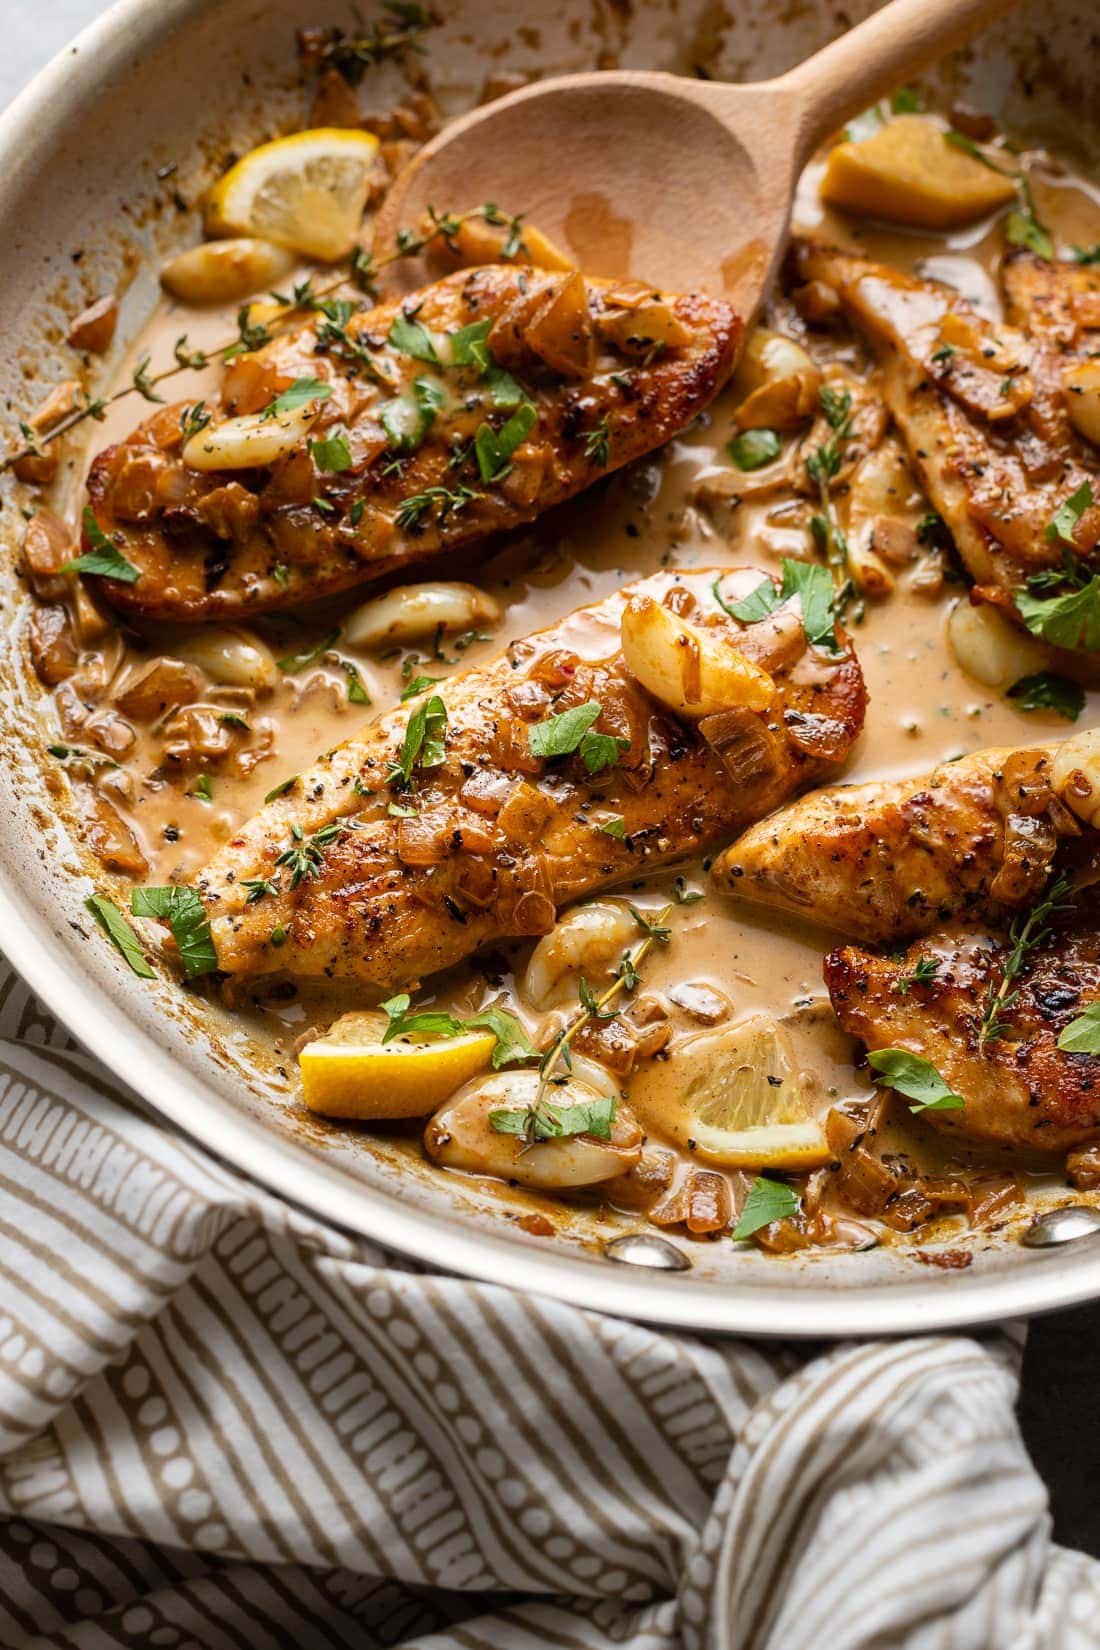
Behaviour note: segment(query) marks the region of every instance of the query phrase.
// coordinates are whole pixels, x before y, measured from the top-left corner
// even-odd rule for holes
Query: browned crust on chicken
[[[788,911],[867,942],[890,943],[928,932],[957,915],[995,923],[1030,905],[1045,885],[1060,841],[1079,836],[1079,826],[1051,788],[1051,750],[991,749],[968,756],[916,778],[833,788],[814,793],[750,829],[716,861],[713,874],[722,885],[740,897]]]
[[[87,486],[96,520],[140,575],[135,583],[97,579],[101,592],[124,612],[175,620],[227,619],[301,604],[525,523],[670,438],[710,401],[731,374],[739,348],[743,324],[728,304],[698,294],[666,299],[687,340],[678,346],[645,351],[643,339],[629,336],[631,285],[498,265],[457,272],[408,298],[350,317],[345,330],[354,345],[364,345],[393,388],[382,388],[344,346],[326,343],[320,316],[231,364],[223,386],[223,410],[232,415],[260,411],[297,378],[320,378],[333,388],[310,435],[317,439],[338,425],[350,432],[352,467],[337,474],[318,470],[304,443],[270,468],[202,474],[182,464],[181,404],[158,412],[93,463]],[[490,318],[490,349],[537,409],[538,421],[497,481],[483,482],[472,443],[483,421],[499,429],[510,413],[493,402],[489,380],[475,367],[436,369],[389,344],[390,326],[401,309],[439,335]],[[438,413],[421,447],[404,456],[388,447],[380,407],[426,374],[444,387],[450,404]],[[403,527],[395,519],[402,504],[434,487],[474,494],[446,512],[438,501]],[[546,315],[575,301],[566,342],[575,359],[557,355]]]
[[[803,241],[795,254],[803,280],[821,280],[837,292],[846,315],[867,337],[879,357],[884,395],[926,493],[951,530],[961,556],[978,584],[1010,592],[1037,573],[1062,566],[1062,550],[1045,532],[1060,504],[1088,480],[1097,502],[1081,515],[1074,532],[1075,549],[1091,569],[1100,569],[1100,455],[1076,433],[1068,417],[1061,375],[1063,359],[1054,312],[1068,307],[1084,318],[1081,295],[1053,297],[1054,276],[1042,277],[1046,297],[1040,297],[1038,271],[1020,261],[1008,264],[1013,313],[1034,326],[1034,333],[986,319],[950,288],[895,271],[866,257]],[[1090,302],[1087,312],[1091,326],[1100,326],[1100,313]],[[1044,304],[1048,313],[1040,327],[1035,316]]]
[[[810,650],[792,608],[745,627],[721,611],[710,589],[715,573],[658,573],[512,646],[492,665],[453,679],[440,689],[449,715],[444,763],[418,774],[413,796],[386,782],[418,700],[387,713],[318,763],[239,831],[199,879],[222,970],[354,977],[381,991],[410,984],[504,937],[544,933],[552,926],[558,906],[718,842],[842,763],[862,726],[866,698],[859,664],[846,638],[837,656]],[[629,673],[619,648],[619,626],[627,599],[640,592],[664,603],[693,624],[728,638],[773,674],[778,693],[762,714],[734,708],[696,723],[680,720],[647,694]],[[530,753],[529,725],[593,700],[602,708],[595,730],[628,742],[615,766],[592,775],[578,755],[541,760]],[[305,842],[334,823],[340,828],[295,889],[278,860],[298,827]],[[757,586],[762,574],[745,569],[722,576],[727,601]],[[278,890],[248,904],[245,879],[274,879]],[[394,818],[390,804],[415,806],[416,818]],[[623,840],[600,828],[621,818]]]
[[[1064,352],[1075,354],[1096,345],[1095,333],[1100,327],[1100,267],[1045,259],[1025,248],[1011,248],[1002,260],[1001,279],[1005,297],[1007,321],[1035,338],[1048,340]]]
[[[1020,994],[1004,1015],[1005,1033],[979,1044],[983,1004],[1002,979],[1005,944],[968,936],[942,934],[912,946],[901,960],[878,957],[854,947],[839,948],[825,958],[824,976],[841,1027],[872,1050],[900,1047],[929,1061],[952,1091],[964,1097],[963,1110],[929,1110],[923,1114],[939,1129],[971,1140],[1021,1149],[1062,1152],[1090,1140],[1100,1132],[1100,1057],[1059,1051],[1058,1037],[1088,1006],[1100,1000],[1100,914],[1094,901],[1030,955],[1017,984]],[[934,978],[925,984],[910,981],[920,957],[935,957],[939,965]]]

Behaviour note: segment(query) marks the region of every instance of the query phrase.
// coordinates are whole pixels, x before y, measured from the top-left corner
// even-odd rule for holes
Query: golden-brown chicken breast
[[[813,793],[749,829],[715,863],[713,875],[730,893],[796,914],[857,939],[886,944],[926,933],[956,916],[994,923],[1027,906],[1045,885],[1060,841],[1079,836],[1079,825],[1053,789],[1051,748],[993,749],[969,755],[916,778],[834,787]]]
[[[1014,994],[997,1014],[1001,1034],[981,1039],[983,1012],[1003,981],[1007,942],[947,933],[912,946],[902,959],[881,958],[851,946],[835,950],[825,960],[824,973],[833,1006],[842,1027],[873,1051],[898,1047],[930,1063],[950,1090],[965,1102],[957,1109],[928,1109],[924,1114],[937,1128],[972,1140],[1023,1149],[1063,1152],[1100,1135],[1100,1055],[1059,1049],[1058,1040],[1100,997],[1100,906],[1075,895],[1076,909],[1028,954],[1022,974],[1010,985]]]
[[[711,400],[734,368],[742,324],[728,304],[700,295],[662,298],[643,283],[586,279],[578,274],[496,265],[457,272],[402,301],[359,312],[327,300],[303,323],[233,361],[225,375],[220,413],[179,405],[158,411],[121,443],[98,455],[87,486],[97,525],[138,576],[96,577],[99,591],[125,612],[176,620],[225,619],[299,604],[526,522],[669,439]]]
[[[811,646],[796,596],[758,622],[743,625],[720,607],[713,588],[719,580],[727,604],[760,590],[763,574],[742,570],[655,574],[511,647],[499,659],[387,713],[321,760],[239,831],[198,879],[222,970],[354,977],[379,990],[408,985],[496,940],[549,931],[559,906],[724,839],[843,762],[862,725],[866,698],[859,664],[843,632]]]
[[[1052,278],[1043,277],[1044,299],[1039,296],[1034,264],[1009,264],[1013,315],[1035,329],[988,320],[949,287],[895,271],[866,257],[803,241],[795,252],[803,279],[821,281],[837,292],[846,315],[869,340],[879,359],[884,395],[926,493],[950,529],[960,553],[977,584],[1015,595],[1032,577],[1062,573],[1068,549],[1086,574],[1100,569],[1100,450],[1070,420],[1064,359],[1055,324],[1035,320],[1041,304],[1073,314],[1075,328],[1100,325],[1095,292],[1051,297]],[[1064,647],[1080,647],[1085,642],[1082,616],[1079,635],[1068,635],[1068,622],[1047,638]],[[1070,514],[1058,514],[1072,500]]]
[[[1008,322],[1036,339],[1049,339],[1062,350],[1075,353],[1096,346],[1096,334],[1100,329],[1100,266],[1046,259],[1025,248],[1010,248],[1003,257],[1001,273]]]

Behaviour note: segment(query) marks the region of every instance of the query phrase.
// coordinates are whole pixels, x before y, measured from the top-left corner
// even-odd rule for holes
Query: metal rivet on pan
[[[617,1263],[654,1269],[673,1271],[685,1271],[691,1268],[692,1262],[680,1249],[659,1235],[642,1233],[629,1233],[612,1240],[605,1245],[606,1257]]]
[[[1100,1212],[1088,1206],[1071,1204],[1044,1212],[1035,1217],[1024,1233],[1021,1241],[1025,1246],[1037,1248],[1065,1244],[1100,1232]]]

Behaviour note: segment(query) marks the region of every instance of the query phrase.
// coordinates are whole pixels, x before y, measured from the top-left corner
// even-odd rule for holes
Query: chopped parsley
[[[497,1005],[490,1005],[467,1019],[460,1019],[445,1011],[429,1010],[410,1013],[411,999],[408,993],[401,993],[380,1005],[389,1022],[382,1038],[383,1046],[401,1035],[414,1039],[422,1036],[448,1038],[460,1036],[479,1029],[489,1030],[497,1039],[491,1059],[494,1069],[539,1058],[539,1051],[531,1044],[521,1023],[516,1017]]]
[[[1077,1018],[1064,1028],[1057,1041],[1057,1048],[1064,1052],[1077,1054],[1100,1055],[1100,1003],[1092,1003]]]
[[[445,758],[445,732],[447,725],[447,711],[441,697],[433,695],[417,708],[410,716],[399,755],[387,774],[386,783],[401,789],[408,789],[412,783],[414,768],[428,769],[441,765]]]
[[[428,328],[404,312],[400,312],[395,318],[390,328],[388,339],[395,349],[416,359],[431,364],[439,364],[440,358],[437,346],[438,341]]]
[[[347,690],[347,698],[350,703],[370,706],[372,702],[356,664],[349,660],[341,660],[340,664],[346,676]]]
[[[137,937],[126,918],[112,900],[104,896],[94,895],[86,899],[85,905],[134,973],[143,978],[156,978],[155,973],[146,960]]]
[[[101,529],[90,506],[85,506],[82,517],[84,532],[93,548],[64,564],[59,571],[63,573],[86,573],[126,583],[135,583],[140,577],[139,571],[120,552],[114,543]]]
[[[206,910],[196,890],[183,885],[172,885],[163,887],[144,887],[133,890],[130,909],[135,916],[158,919],[167,923],[175,941],[187,976],[192,977],[217,970],[217,958]]]
[[[418,675],[410,681],[401,694],[401,703],[416,697],[443,680],[442,678],[433,678],[428,676]]]
[[[486,484],[501,480],[511,469],[510,458],[525,439],[537,422],[538,415],[533,403],[524,401],[497,432],[485,421],[477,429],[474,445],[481,478]]]
[[[728,443],[728,451],[735,464],[743,471],[754,471],[774,461],[781,453],[781,442],[777,431],[767,428],[743,430]]]
[[[732,1234],[733,1241],[745,1240],[759,1230],[775,1221],[793,1217],[800,1209],[801,1201],[794,1189],[786,1184],[762,1175],[755,1178]]]
[[[531,1106],[490,1110],[488,1116],[491,1129],[498,1133],[522,1136],[532,1143],[572,1137],[584,1134],[596,1139],[609,1140],[617,1106],[617,1095],[602,1095],[579,1103],[560,1105],[543,1095]]]
[[[598,734],[592,731],[603,709],[598,702],[590,701],[582,705],[572,707],[529,727],[529,742],[531,753],[538,758],[549,759],[578,753],[590,775],[616,765],[621,751],[629,749],[629,741],[612,735]]]
[[[261,415],[262,420],[269,420],[296,410],[301,407],[315,401],[323,401],[332,395],[332,387],[322,380],[307,377],[296,380],[264,409]]]
[[[277,661],[277,668],[285,674],[295,674],[314,662],[330,650],[339,639],[340,629],[334,629],[310,646]]]
[[[348,437],[344,432],[338,431],[324,439],[308,441],[308,450],[318,470],[329,473],[341,473],[351,468],[352,460]]]
[[[1082,516],[1092,506],[1094,501],[1091,483],[1086,480],[1078,489],[1064,500],[1045,529],[1047,539],[1053,542],[1061,542],[1075,548],[1075,531]]]
[[[765,579],[741,600],[728,605],[721,596],[719,579],[715,580],[712,588],[716,601],[728,614],[744,623],[757,623],[788,601],[797,598],[800,606],[804,631],[809,642],[835,654],[841,651],[835,628],[837,594],[827,569],[815,563],[806,563],[784,557],[782,564],[782,582],[778,592],[771,579]]]
[[[1014,700],[1022,711],[1049,709],[1071,721],[1078,719],[1085,703],[1085,691],[1080,683],[1054,672],[1044,671],[1023,677],[1008,689],[1008,697]]]

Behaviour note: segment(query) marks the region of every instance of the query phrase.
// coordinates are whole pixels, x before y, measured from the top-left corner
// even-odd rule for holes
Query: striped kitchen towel
[[[496,1287],[420,1272],[295,1210],[217,1163],[148,1115],[84,1055],[6,972],[0,988],[0,1638],[4,1650],[167,1646],[180,1650],[459,1650],[610,1650],[1068,1650],[1100,1646],[1100,1564],[1052,1544],[1044,1492],[1014,1423],[1015,1355],[1008,1337],[929,1339],[795,1351],[656,1331]]]

